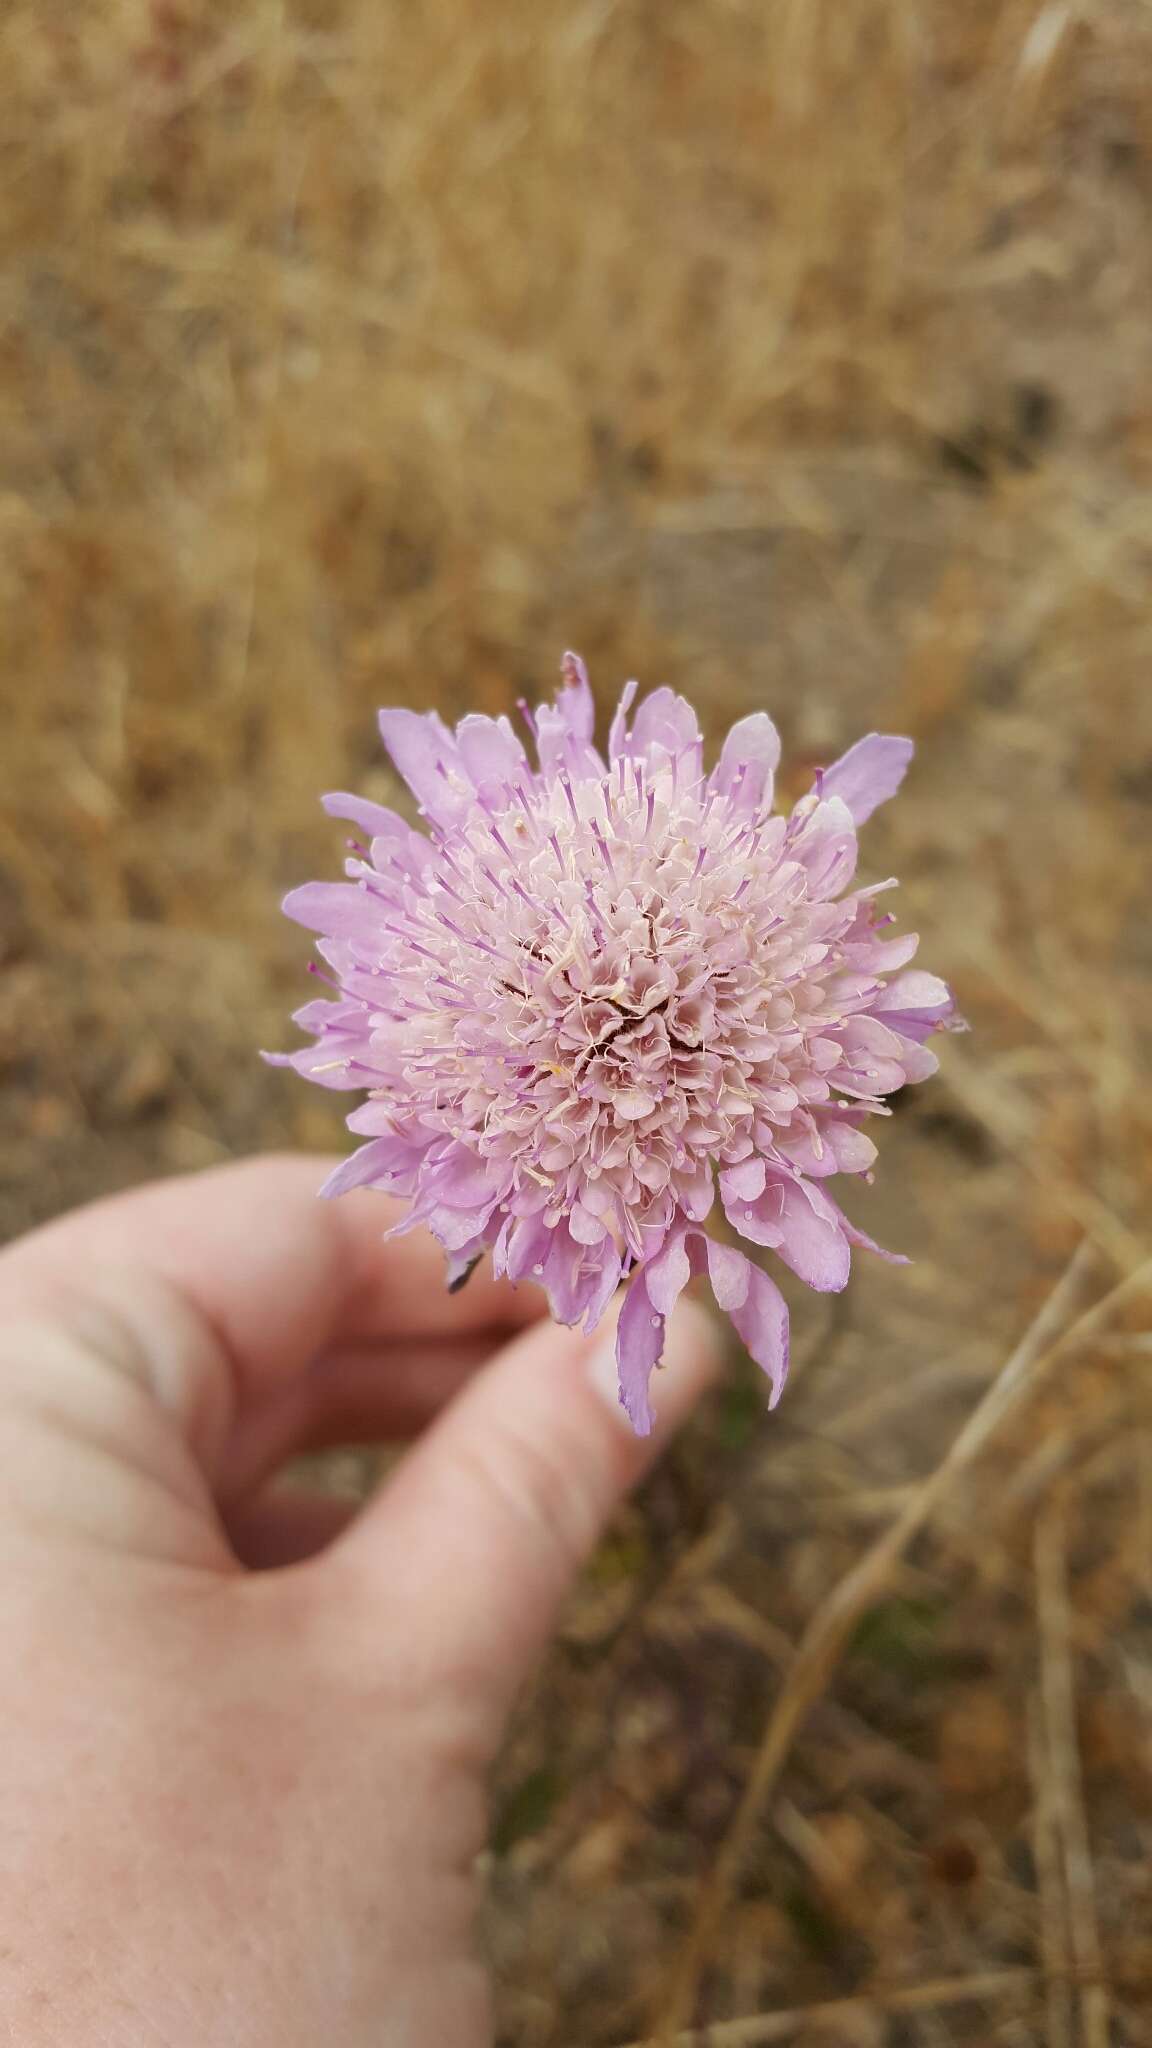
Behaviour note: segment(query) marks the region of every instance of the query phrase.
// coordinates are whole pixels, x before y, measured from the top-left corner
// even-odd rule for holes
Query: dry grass
[[[12,1229],[112,1184],[273,1143],[332,1143],[334,1106],[255,1064],[302,983],[303,947],[274,911],[280,888],[336,864],[337,838],[314,807],[320,787],[388,788],[372,737],[378,702],[498,709],[547,682],[563,645],[585,650],[605,702],[626,672],[685,686],[712,726],[768,702],[801,769],[873,723],[913,731],[921,752],[906,796],[875,822],[868,858],[907,877],[904,906],[977,1027],[888,1128],[874,1227],[916,1255],[911,1271],[865,1270],[841,1303],[796,1301],[802,1371],[771,1422],[741,1373],[602,1552],[501,1766],[490,1914],[507,2048],[598,2048],[700,2022],[704,2041],[889,2048],[1152,2041],[1152,1431],[1147,1298],[1131,1283],[953,1476],[924,1528],[920,1492],[1082,1241],[1099,1301],[1139,1265],[1149,1236],[1152,740],[1152,12],[1139,0],[508,0],[433,0],[419,9],[359,0],[118,0],[97,9],[10,0],[0,23],[0,630],[3,634],[0,856],[1,1227]],[[886,1560],[758,1791],[756,1771],[813,1639],[862,1551]],[[691,1941],[719,1868],[725,1908]]]

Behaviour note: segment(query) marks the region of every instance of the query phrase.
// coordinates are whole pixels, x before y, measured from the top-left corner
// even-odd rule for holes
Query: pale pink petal
[[[883,1016],[885,1022],[905,1036],[921,1041],[934,1031],[953,1020],[955,1012],[955,1001],[948,986],[937,977],[919,969],[899,975],[880,992],[871,1005],[873,1012]]]
[[[725,1169],[720,1176],[720,1183],[725,1201],[754,1201],[763,1191],[766,1179],[766,1166],[763,1157],[753,1154],[736,1164]]]
[[[656,1096],[639,1087],[620,1090],[614,1097],[614,1107],[617,1115],[628,1121],[639,1121],[652,1113],[656,1106]]]
[[[349,1053],[336,1051],[330,1044],[323,1042],[295,1050],[286,1054],[264,1052],[259,1056],[268,1066],[290,1068],[305,1078],[326,1088],[338,1091],[363,1088],[371,1082],[371,1070]]]
[[[478,790],[486,784],[515,788],[522,784],[528,768],[527,757],[506,716],[494,719],[471,713],[463,719],[457,729],[456,740],[462,767]]]
[[[415,1205],[405,1224],[394,1228],[388,1236],[400,1235],[413,1224],[426,1226],[447,1252],[459,1252],[475,1237],[485,1234],[494,1204],[486,1202],[471,1208],[451,1207],[432,1200],[427,1201],[419,1193]]]
[[[870,1170],[877,1156],[875,1145],[860,1129],[836,1116],[818,1117],[816,1131],[803,1128],[777,1141],[777,1150],[804,1174],[824,1178],[838,1173],[861,1174]]]
[[[351,883],[317,883],[303,884],[289,893],[281,903],[285,915],[310,930],[332,937],[371,941],[380,925],[381,914],[379,902],[363,888]]]
[[[513,1282],[531,1279],[542,1280],[553,1233],[547,1228],[542,1211],[532,1216],[520,1217],[511,1223],[502,1256],[497,1256],[496,1272],[504,1271]]]
[[[913,742],[908,738],[873,733],[860,740],[821,775],[820,782],[821,796],[836,796],[845,803],[857,825],[863,824],[881,804],[893,796],[903,780],[914,751]]]
[[[424,715],[403,708],[380,711],[379,725],[383,741],[395,765],[426,814],[439,825],[454,824],[475,800],[474,786],[463,767],[455,740],[436,713]]]
[[[581,657],[569,650],[563,657],[561,665],[562,687],[557,700],[557,710],[568,726],[573,738],[589,742],[593,739],[595,720],[595,707],[586,666]]]
[[[783,1183],[783,1234],[778,1248],[780,1255],[805,1283],[820,1292],[838,1292],[847,1284],[850,1268],[850,1247],[835,1207],[820,1190],[801,1180]]]
[[[768,1376],[770,1383],[769,1407],[775,1407],[783,1390],[789,1368],[789,1311],[780,1290],[766,1273],[749,1262],[749,1283],[746,1301],[731,1311],[732,1321],[753,1360]]]
[[[406,835],[411,829],[396,814],[380,804],[345,792],[332,792],[321,798],[323,809],[332,817],[350,820],[371,837],[391,834],[398,828]]]
[[[608,747],[609,762],[614,765],[620,757],[627,753],[628,741],[627,719],[639,687],[637,681],[629,680],[625,685],[611,724]]]
[[[627,1290],[618,1321],[616,1347],[620,1401],[637,1436],[647,1436],[652,1430],[653,1418],[648,1396],[649,1379],[662,1354],[666,1319],[655,1310],[648,1294],[644,1269],[635,1274]]]
[[[412,1120],[398,1116],[394,1105],[374,1097],[370,1098],[348,1114],[346,1121],[349,1129],[361,1135],[386,1135],[399,1137],[414,1150],[422,1161],[426,1157],[428,1148],[428,1135]]]
[[[746,1256],[733,1247],[724,1245],[700,1232],[693,1241],[702,1250],[714,1296],[719,1307],[727,1313],[732,1314],[742,1307],[747,1297],[752,1266]]]
[[[801,832],[789,845],[790,856],[804,867],[808,880],[808,894],[815,901],[840,895],[854,876],[858,857],[856,830],[847,806],[834,797],[820,801],[808,816]]]
[[[695,712],[687,702],[665,685],[645,697],[637,711],[626,746],[628,753],[654,758],[659,750],[670,759],[701,749],[702,740]]]
[[[780,735],[767,713],[757,712],[743,718],[732,727],[723,744],[719,761],[710,779],[713,789],[730,799],[738,809],[751,812],[772,807],[775,774],[781,755]]]
[[[691,1275],[691,1267],[685,1240],[685,1233],[681,1228],[670,1235],[664,1247],[644,1268],[649,1299],[660,1314],[667,1316],[671,1313],[679,1296]]]
[[[597,1246],[587,1247],[576,1240],[571,1233],[566,1220],[562,1218],[550,1233],[551,1241],[542,1278],[554,1317],[565,1325],[574,1325],[584,1318],[592,1301],[600,1293],[602,1276],[614,1260],[619,1271],[618,1255],[609,1238]]]
[[[324,1198],[336,1197],[355,1187],[372,1185],[385,1187],[389,1192],[397,1191],[392,1184],[397,1181],[411,1182],[413,1161],[410,1149],[397,1139],[386,1136],[374,1139],[351,1154],[327,1177],[317,1192]]]
[[[502,1198],[510,1183],[511,1173],[503,1162],[481,1156],[467,1146],[455,1144],[432,1166],[422,1182],[422,1190],[434,1195],[436,1201],[449,1208],[468,1209]]]
[[[770,1407],[775,1407],[783,1388],[789,1361],[789,1313],[782,1294],[768,1276],[741,1252],[699,1234],[696,1240],[697,1261],[703,1255],[717,1305],[727,1313],[753,1359],[770,1378]]]
[[[877,937],[869,939],[867,961],[869,969],[874,973],[885,974],[890,973],[902,967],[915,956],[919,945],[919,934],[909,933],[897,938],[885,941]]]
[[[355,1035],[362,1038],[364,1021],[363,1008],[359,1003],[318,998],[293,1012],[292,1021],[304,1030],[314,1033],[338,1031],[341,1026],[356,1026]]]
[[[618,1249],[611,1239],[607,1237],[598,1245],[591,1248],[585,1260],[584,1299],[583,1316],[584,1326],[589,1332],[596,1328],[619,1286],[623,1263]]]
[[[750,1202],[736,1197],[724,1199],[725,1212],[734,1228],[748,1241],[773,1248],[804,1281],[818,1291],[840,1291],[849,1279],[850,1249],[836,1211],[819,1190],[798,1179],[771,1175],[761,1196]]]
[[[584,665],[578,656],[568,653],[562,664],[562,684],[554,705],[540,705],[534,715],[540,766],[545,775],[566,773],[576,779],[602,777],[604,765],[592,742],[595,714],[594,701]]]
[[[684,1215],[697,1224],[703,1222],[710,1213],[715,1203],[716,1191],[711,1163],[709,1162],[700,1168],[693,1180],[684,1180],[678,1184],[678,1199]]]
[[[594,1246],[600,1244],[607,1234],[603,1221],[582,1204],[578,1202],[573,1207],[568,1216],[568,1224],[573,1238],[579,1243],[585,1246]]]

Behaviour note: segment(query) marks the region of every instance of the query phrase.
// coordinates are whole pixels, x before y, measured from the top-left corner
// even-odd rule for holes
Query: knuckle
[[[560,1433],[545,1442],[527,1433],[511,1415],[501,1423],[499,1430],[463,1445],[459,1454],[462,1481],[481,1496],[481,1507],[513,1525],[512,1534],[530,1547],[534,1566],[547,1568],[553,1577],[567,1579],[579,1566],[594,1541],[600,1521],[599,1504],[575,1445],[568,1444]]]

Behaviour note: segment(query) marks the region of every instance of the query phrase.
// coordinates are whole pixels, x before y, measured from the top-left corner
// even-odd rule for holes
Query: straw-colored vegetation
[[[631,2038],[887,2048],[1152,2042],[1152,1360],[1145,1253],[1152,1168],[1147,1072],[1152,1023],[1152,12],[1142,0],[611,0],[8,1],[0,21],[0,1055],[5,1098],[0,1223],[10,1230],[111,1185],[276,1143],[339,1143],[338,1103],[256,1063],[304,985],[305,942],[277,917],[279,891],[341,857],[314,798],[333,785],[393,794],[373,736],[378,702],[499,709],[550,684],[563,646],[583,649],[604,704],[627,673],[684,687],[713,731],[758,704],[777,715],[797,777],[871,725],[912,732],[921,750],[906,792],[871,828],[868,861],[906,877],[903,908],[975,1026],[884,1130],[882,1172],[856,1213],[916,1264],[862,1269],[843,1300],[796,1300],[799,1368],[775,1418],[742,1370],[604,1548],[512,1741],[498,1781],[489,1914],[506,2048],[610,2048]]]

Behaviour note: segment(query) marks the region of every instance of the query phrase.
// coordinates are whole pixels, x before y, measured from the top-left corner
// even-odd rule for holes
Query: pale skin
[[[422,1235],[379,1242],[396,1211],[372,1193],[315,1201],[327,1162],[286,1156],[243,1163],[99,1202],[13,1244],[0,1261],[0,2041],[43,2048],[484,2048],[492,2041],[490,1986],[474,1942],[475,1864],[486,1838],[485,1780],[512,1705],[604,1524],[714,1375],[717,1351],[704,1312],[685,1301],[670,1323],[654,1438],[639,1444],[615,1404],[604,1339],[553,1328],[537,1295],[496,1285],[481,1268],[458,1296],[445,1293],[442,1254]],[[411,1439],[411,1447],[361,1513],[272,1484],[285,1459],[308,1445]]]

